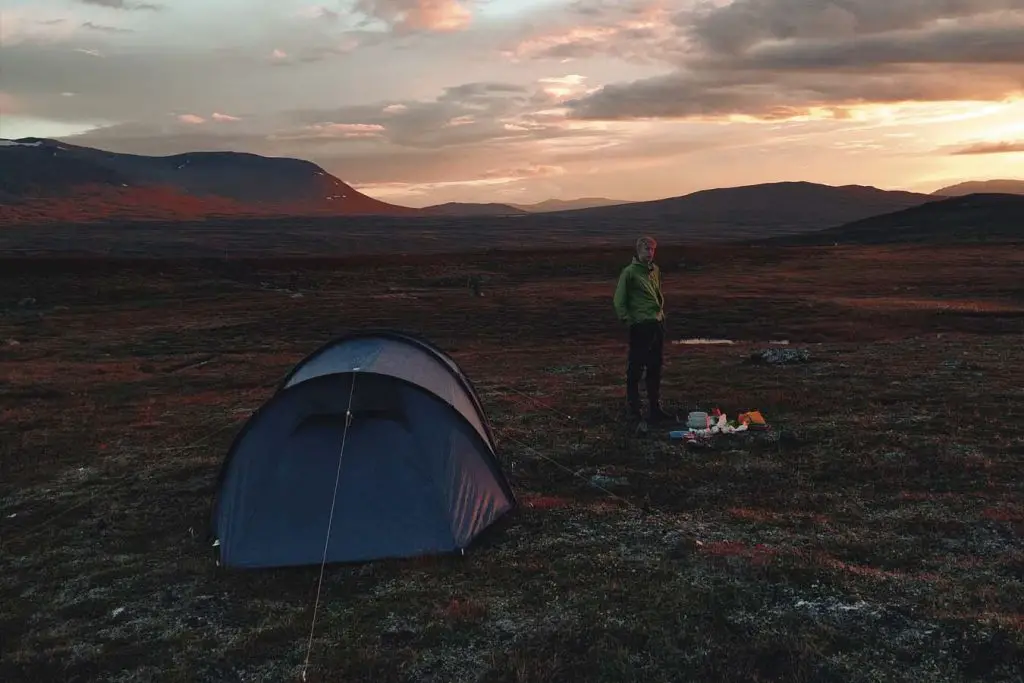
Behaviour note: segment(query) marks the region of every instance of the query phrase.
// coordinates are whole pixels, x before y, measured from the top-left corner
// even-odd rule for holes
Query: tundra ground
[[[0,678],[7,681],[297,681],[306,659],[319,567],[259,572],[218,571],[204,537],[216,473],[233,436],[292,365],[329,338],[363,327],[398,327],[422,334],[453,355],[477,386],[521,507],[465,555],[327,567],[309,662],[309,681],[1021,681],[1024,675],[1024,501],[1020,470],[1024,455],[1024,247],[1001,247],[663,250],[670,338],[729,338],[731,345],[667,345],[664,397],[677,412],[718,407],[730,414],[759,408],[774,428],[774,438],[738,439],[711,450],[689,450],[659,430],[633,436],[622,422],[624,335],[610,309],[613,283],[628,254],[604,251],[233,261],[12,260],[0,265],[0,398],[5,436],[1,441]],[[783,340],[810,353],[809,362],[778,366],[748,363],[751,354]],[[483,297],[466,286],[478,277]]]

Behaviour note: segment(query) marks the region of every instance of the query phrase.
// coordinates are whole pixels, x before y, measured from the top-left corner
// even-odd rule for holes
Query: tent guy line
[[[100,493],[104,493],[119,486],[122,482],[116,481],[95,489],[92,496],[60,512],[33,526],[4,537],[4,545],[19,541],[47,527],[62,517],[96,500]],[[238,419],[233,420],[217,427],[196,439],[183,445],[162,447],[158,448],[128,447],[124,451],[156,452],[165,453],[183,452],[196,449],[204,445],[214,437],[238,425]],[[534,397],[508,385],[491,385],[491,388],[500,388],[523,396],[531,400],[540,407],[562,417],[575,420],[572,416],[560,413],[544,404]],[[516,442],[516,440],[503,435],[501,438]],[[521,447],[523,442],[517,442]]]
[[[96,500],[100,494],[118,487],[122,482],[116,481],[95,489],[92,496],[50,517],[36,525],[20,531],[11,536],[5,536],[4,545],[21,540],[47,527],[62,517]],[[165,453],[183,452],[196,449],[204,445],[214,437],[236,426],[239,420],[235,419],[227,423],[213,429],[202,436],[184,445],[149,449],[128,447],[124,451],[156,452]],[[522,396],[532,401],[539,407],[560,417],[579,422],[575,417],[558,411],[543,403],[539,399],[509,385],[489,385],[493,389],[503,389]],[[574,474],[572,471],[520,441],[502,434],[500,439],[512,442],[535,453],[540,457]],[[605,491],[614,497],[622,499],[611,492]]]
[[[659,515],[668,516],[653,507],[645,510],[631,501],[611,491],[606,488],[587,479],[582,475],[540,452],[540,451],[519,440],[512,437],[505,436],[504,439],[519,446],[524,449],[534,454],[538,457],[554,465],[558,468],[580,479],[589,485],[603,492],[612,498],[621,501],[629,507],[641,512],[653,512],[655,516]]]
[[[503,434],[500,439],[515,444],[533,454],[537,457],[554,465],[561,470],[578,478],[585,482],[590,486],[601,491],[616,500],[623,502],[626,506],[639,512],[649,514],[654,517],[666,520],[671,524],[679,524],[680,520],[652,505],[642,507],[621,495],[617,494],[587,478],[552,458],[544,454],[537,449],[513,437]],[[532,400],[541,408],[553,414],[580,424],[574,416],[563,413],[545,404],[536,398],[514,389],[513,390]],[[701,541],[694,539],[697,546],[702,545]]]
[[[319,574],[316,596],[312,617],[309,637],[307,645],[307,650],[302,672],[302,680],[306,681],[313,641],[316,621],[320,599],[335,509],[338,489],[341,477],[341,466],[349,429],[352,423],[352,407],[356,377],[360,370],[359,366],[352,369],[353,374],[350,384],[348,401],[345,413],[345,424],[338,456],[338,462],[327,530],[325,537],[323,552]]]
[[[116,481],[95,489],[92,496],[48,518],[38,524],[5,537],[4,546],[20,541],[45,528],[64,516],[97,500],[99,495],[120,486],[122,481]],[[235,419],[211,430],[204,435],[184,445],[151,449],[128,447],[125,451],[159,452],[163,453],[182,452],[196,449],[204,445],[214,437],[236,426],[239,420]],[[519,395],[530,400],[542,409],[563,418],[579,423],[576,417],[552,408],[535,397],[509,385],[490,385],[490,389],[502,389]],[[531,452],[541,459],[549,462],[575,476],[580,475],[521,441],[502,433],[499,439],[511,442]],[[616,494],[595,484],[591,484],[614,498],[625,502],[632,507],[639,509],[636,505]]]
[[[567,413],[562,412],[549,405],[542,402],[537,398],[520,390],[508,385],[492,385],[493,388],[504,389],[524,397],[530,400],[538,406],[558,416],[574,422],[579,422],[575,417]]]
[[[655,518],[660,518],[672,525],[681,525],[682,520],[663,511],[657,507],[649,504],[644,508],[623,496],[615,493],[575,471],[520,440],[502,433],[500,440],[510,442],[531,453],[537,457],[552,464],[563,471],[582,480],[592,487],[601,491],[613,499],[620,501],[630,508],[638,512],[648,514]],[[542,409],[555,415],[573,422],[578,426],[581,424],[577,418],[567,413],[562,412],[546,404],[535,397],[511,387],[504,387],[529,399]],[[698,539],[694,538],[695,546],[702,546],[703,542]],[[500,439],[496,438],[496,442]]]

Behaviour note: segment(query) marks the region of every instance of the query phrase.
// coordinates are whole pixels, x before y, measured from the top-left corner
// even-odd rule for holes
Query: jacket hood
[[[635,254],[632,259],[631,265],[635,265],[643,267],[649,269],[653,268],[654,264],[654,260],[649,263],[642,262]]]

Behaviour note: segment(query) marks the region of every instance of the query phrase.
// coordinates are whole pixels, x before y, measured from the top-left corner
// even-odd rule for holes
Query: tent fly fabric
[[[405,557],[460,551],[514,506],[516,501],[497,459],[491,430],[474,388],[453,360],[428,342],[398,331],[361,332],[334,340],[303,359],[283,381],[275,394],[251,416],[229,449],[218,478],[211,523],[221,565],[236,568],[265,568]]]

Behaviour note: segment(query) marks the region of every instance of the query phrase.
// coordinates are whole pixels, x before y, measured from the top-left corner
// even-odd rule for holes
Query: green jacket
[[[658,266],[652,263],[649,267],[634,257],[631,263],[622,269],[614,294],[613,301],[616,314],[621,321],[629,325],[647,321],[661,321],[665,319],[661,272]]]

